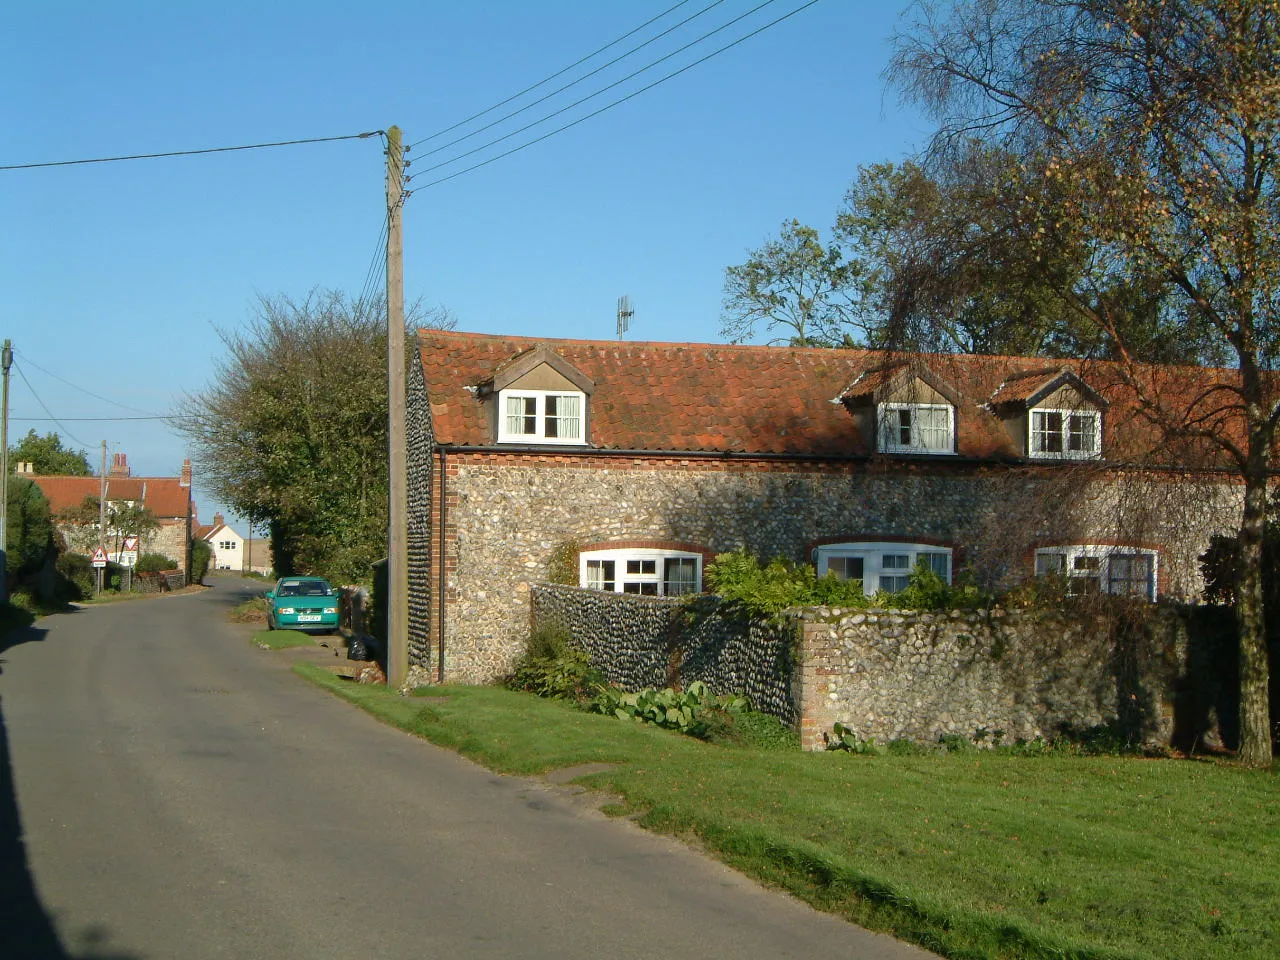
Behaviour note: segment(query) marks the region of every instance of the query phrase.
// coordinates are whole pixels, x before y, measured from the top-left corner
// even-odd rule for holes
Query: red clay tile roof
[[[177,477],[142,477],[120,478],[107,477],[107,500],[141,501],[158,518],[174,518],[185,519],[190,513],[190,488],[181,485]],[[80,505],[86,497],[99,497],[101,488],[100,477],[47,476],[29,476],[43,491],[53,513]]]
[[[989,402],[994,406],[1012,402],[1025,402],[1046,384],[1062,373],[1063,367],[1054,367],[1013,373],[1003,381],[997,390],[991,397]]]
[[[463,447],[495,444],[482,402],[483,389],[497,372],[522,353],[543,344],[596,383],[590,407],[588,441],[592,447],[615,450],[698,451],[834,456],[870,454],[873,438],[861,438],[855,419],[839,400],[851,388],[860,395],[868,382],[877,386],[901,373],[903,363],[876,351],[677,343],[540,339],[425,330],[419,330],[419,348],[437,442]],[[1014,395],[1025,388],[1027,396],[1067,368],[1111,406],[1104,420],[1104,456],[1159,449],[1152,427],[1138,415],[1133,395],[1115,364],[1092,361],[1058,361],[1048,370],[1045,359],[945,354],[909,357],[957,393],[957,453],[975,458],[1009,458],[1017,454],[1004,424],[987,406],[995,393]],[[1147,366],[1140,375],[1186,405],[1210,384],[1235,380],[1235,371]],[[1237,429],[1224,421],[1218,429]]]

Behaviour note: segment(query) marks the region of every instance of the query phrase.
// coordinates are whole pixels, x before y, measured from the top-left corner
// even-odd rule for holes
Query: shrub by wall
[[[685,688],[694,681],[703,681],[715,694],[736,694],[746,697],[755,708],[790,723],[796,719],[790,691],[792,633],[789,624],[745,619],[715,597],[700,596],[687,600],[606,593],[600,591],[555,584],[537,584],[532,591],[533,631],[553,624],[565,629],[607,681],[629,691],[672,686]]]

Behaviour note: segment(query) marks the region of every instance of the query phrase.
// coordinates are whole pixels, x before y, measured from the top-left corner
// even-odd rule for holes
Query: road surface
[[[0,643],[0,956],[3,960],[269,958],[653,958],[835,958],[910,960],[927,954],[836,920],[756,885],[675,842],[604,817],[563,790],[536,780],[501,776],[381,724],[287,671],[287,658],[249,645],[246,630],[226,622],[225,611],[262,586],[235,578],[217,578],[209,592],[100,606],[48,618]]]

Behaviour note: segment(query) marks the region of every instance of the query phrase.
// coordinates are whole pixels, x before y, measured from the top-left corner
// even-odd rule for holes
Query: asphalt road
[[[500,776],[385,726],[287,672],[287,658],[253,647],[223,613],[260,585],[222,577],[205,593],[104,606],[48,618],[0,643],[0,955],[5,960],[199,958],[632,958],[848,958],[906,960],[927,954],[828,917],[746,880],[681,845],[602,816],[569,792],[537,780]]]

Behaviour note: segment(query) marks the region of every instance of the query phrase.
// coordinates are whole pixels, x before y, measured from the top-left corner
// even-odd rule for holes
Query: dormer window
[[[1030,432],[1028,447],[1029,456],[1036,458],[1088,459],[1100,457],[1101,417],[1099,411],[1089,410],[1031,409],[1029,422]]]
[[[499,422],[499,442],[579,444],[584,443],[584,394],[538,390],[512,390],[500,391],[499,407],[502,412]]]
[[[477,388],[478,395],[486,399],[491,427],[498,443],[586,445],[590,431],[590,400],[595,388],[594,382],[546,346],[538,346],[515,357],[496,373],[492,381]]]
[[[988,401],[988,408],[1001,419],[1018,452],[1032,459],[1053,460],[1072,460],[1095,459],[1102,457],[1103,415],[1108,402],[1072,371],[1066,367],[1015,372],[1005,379]]]
[[[880,440],[879,447],[882,452],[901,453],[926,453],[949,454],[954,452],[954,408],[948,404],[902,403],[884,403],[879,406]]]

